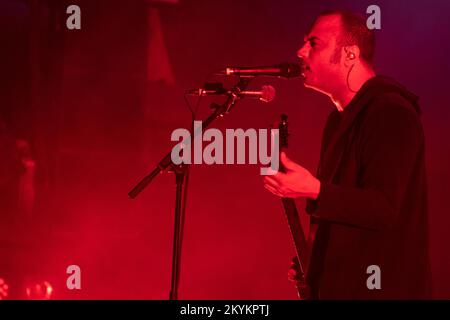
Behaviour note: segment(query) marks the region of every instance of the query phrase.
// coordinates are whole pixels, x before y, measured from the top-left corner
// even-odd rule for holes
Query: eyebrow
[[[304,42],[309,42],[319,40],[317,41],[321,41],[321,39],[320,39],[316,36],[312,36],[308,38],[307,39],[305,35],[304,40]]]

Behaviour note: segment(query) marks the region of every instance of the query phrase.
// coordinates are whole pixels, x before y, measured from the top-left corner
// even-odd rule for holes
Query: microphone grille
[[[260,99],[260,100],[264,102],[268,102],[272,101],[275,97],[276,91],[274,87],[270,85],[266,85],[262,86],[262,93]]]
[[[280,65],[279,65],[281,72],[281,77],[290,78],[299,77],[301,74],[301,68],[299,64],[295,63],[284,63]]]

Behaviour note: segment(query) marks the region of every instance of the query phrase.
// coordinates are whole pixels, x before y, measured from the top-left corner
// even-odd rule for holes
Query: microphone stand
[[[189,173],[189,165],[185,164],[176,165],[172,162],[171,155],[170,151],[148,175],[143,178],[128,194],[131,199],[135,199],[150,183],[158,174],[166,170],[175,172],[176,186],[175,210],[173,247],[172,270],[170,300],[178,300],[178,292],[181,258],[181,249],[187,193],[187,185]],[[194,138],[206,128],[216,119],[223,116],[231,111],[239,99],[239,93],[245,89],[254,76],[248,77],[239,77],[239,82],[227,93],[228,97],[222,105],[212,103],[211,108],[215,110],[203,121],[202,128],[195,131],[191,128],[191,137],[184,142],[189,145]]]

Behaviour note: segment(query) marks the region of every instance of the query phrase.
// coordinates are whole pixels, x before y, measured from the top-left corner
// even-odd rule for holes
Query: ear
[[[355,64],[360,58],[360,50],[358,46],[354,45],[350,46],[345,46],[343,47],[344,53],[344,58],[343,56],[344,61],[344,65],[347,67],[349,67]]]

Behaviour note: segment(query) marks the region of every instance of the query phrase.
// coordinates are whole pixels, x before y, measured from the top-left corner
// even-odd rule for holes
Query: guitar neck
[[[290,198],[282,198],[283,205],[291,235],[295,247],[300,274],[297,275],[298,280],[297,285],[298,294],[301,299],[310,299],[310,293],[309,288],[306,282],[306,277],[309,254],[307,242],[299,217],[297,208],[294,199]],[[280,135],[280,150],[287,148],[288,144],[288,135],[289,137],[288,128],[287,115],[283,114],[281,116],[281,120],[278,126]],[[286,172],[286,168],[280,163],[279,171],[284,173]]]
[[[308,248],[305,235],[300,221],[296,205],[294,199],[290,198],[282,198],[283,205],[291,235],[299,262],[300,270],[304,276],[306,272],[306,268],[308,264]]]

